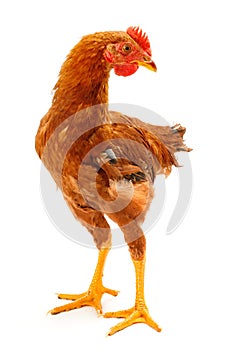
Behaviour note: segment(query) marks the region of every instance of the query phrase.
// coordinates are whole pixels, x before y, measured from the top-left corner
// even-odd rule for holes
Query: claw
[[[66,300],[70,300],[73,302],[54,308],[47,312],[53,315],[60,313],[84,307],[85,306],[90,306],[95,308],[97,312],[97,314],[101,315],[102,313],[101,299],[103,294],[107,293],[113,296],[117,296],[119,292],[105,287],[103,286],[99,286],[101,287],[96,289],[94,288],[89,289],[86,293],[78,294],[62,294],[58,293],[57,296],[60,299]]]
[[[115,326],[111,328],[108,334],[110,336],[121,330],[122,330],[134,324],[139,323],[144,323],[148,325],[154,329],[158,332],[162,331],[161,330],[161,329],[156,322],[154,322],[150,315],[146,306],[145,305],[142,309],[138,309],[135,307],[125,310],[114,312],[109,312],[104,314],[105,319],[106,318],[125,318],[125,320],[119,323]]]
[[[105,259],[106,259],[109,249],[104,248],[99,251],[99,255],[98,260],[93,278],[89,288],[87,292],[80,294],[66,294],[58,293],[57,296],[59,299],[70,300],[71,302],[65,305],[57,307],[47,312],[53,315],[63,312],[81,308],[85,306],[90,306],[95,308],[98,314],[102,314],[101,298],[104,293],[107,293],[114,296],[118,295],[118,291],[117,291],[104,287],[102,282],[102,278]]]
[[[113,296],[117,296],[119,293],[119,291],[110,289],[104,287],[103,292],[104,293],[105,293],[109,294]]]
[[[80,298],[80,297],[85,295],[87,293],[77,294],[66,294],[56,293],[58,299],[67,300],[72,300],[74,301]]]

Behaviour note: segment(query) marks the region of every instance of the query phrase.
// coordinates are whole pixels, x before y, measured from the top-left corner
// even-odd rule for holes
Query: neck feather
[[[106,46],[107,45],[100,40],[88,40],[88,37],[84,37],[71,51],[61,69],[58,81],[53,89],[55,91],[52,105],[49,112],[52,124],[55,127],[75,113],[85,108],[95,105],[108,103],[108,83],[110,71],[110,67],[103,55]]]

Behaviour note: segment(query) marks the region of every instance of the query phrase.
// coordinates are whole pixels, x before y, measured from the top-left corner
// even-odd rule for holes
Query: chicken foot
[[[118,296],[118,291],[117,291],[104,287],[102,281],[103,271],[105,262],[109,249],[105,248],[99,250],[99,255],[97,265],[89,288],[87,292],[80,294],[57,294],[58,298],[66,300],[72,300],[73,302],[67,304],[62,306],[56,307],[48,312],[53,315],[63,312],[72,310],[86,306],[91,306],[95,308],[98,314],[102,314],[102,309],[101,300],[103,293],[107,293],[114,296]]]
[[[154,322],[149,313],[147,307],[145,303],[144,292],[144,279],[145,261],[145,257],[141,260],[133,260],[136,276],[136,295],[135,306],[129,309],[115,312],[108,312],[104,314],[104,318],[124,318],[126,319],[115,326],[111,328],[108,334],[109,336],[114,334],[119,331],[136,323],[144,323],[148,325],[160,333],[161,329],[156,322]]]

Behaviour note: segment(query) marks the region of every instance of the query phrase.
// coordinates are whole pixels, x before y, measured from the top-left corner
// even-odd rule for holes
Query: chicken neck
[[[54,96],[52,105],[49,112],[50,116],[50,123],[53,124],[53,130],[66,119],[70,117],[79,111],[92,106],[102,104],[108,104],[108,83],[110,71],[110,67],[103,56],[103,51],[98,50],[87,52],[83,56],[82,41],[69,54],[61,69],[58,81],[54,88]]]

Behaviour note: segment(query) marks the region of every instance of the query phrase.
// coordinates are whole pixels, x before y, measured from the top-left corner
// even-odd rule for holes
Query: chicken
[[[135,323],[143,322],[160,332],[160,327],[151,318],[144,297],[144,275],[146,252],[146,241],[141,225],[152,200],[154,191],[153,184],[156,174],[169,175],[173,165],[178,166],[174,153],[178,151],[190,151],[183,143],[184,128],[178,124],[172,127],[166,126],[155,126],[145,123],[138,119],[108,109],[108,82],[111,69],[119,76],[128,76],[135,73],[140,65],[156,72],[156,66],[153,61],[148,36],[137,27],[129,27],[126,32],[101,32],[85,36],[81,40],[71,51],[61,68],[58,80],[54,88],[54,94],[51,107],[41,121],[36,137],[36,151],[63,194],[64,198],[75,217],[85,226],[93,238],[99,253],[96,269],[87,292],[80,294],[58,294],[58,298],[71,301],[63,306],[56,307],[50,311],[52,315],[86,306],[93,306],[98,313],[102,313],[101,299],[104,292],[116,296],[118,292],[103,286],[102,279],[105,262],[111,246],[111,230],[106,216],[119,225],[124,236],[135,268],[136,282],[136,296],[134,306],[127,310],[105,313],[104,317],[125,318],[122,322],[111,328],[109,336]]]

